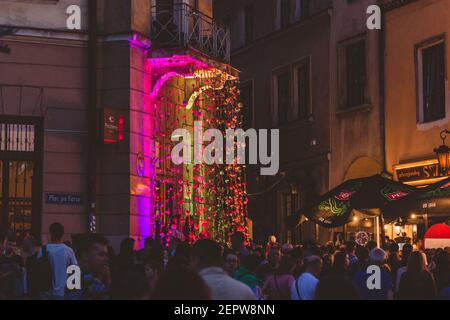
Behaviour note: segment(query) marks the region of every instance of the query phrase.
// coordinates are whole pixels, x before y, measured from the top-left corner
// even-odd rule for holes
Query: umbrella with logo
[[[307,206],[296,212],[293,216],[296,221],[293,223],[298,224],[302,215],[305,216],[312,221],[322,226],[330,228],[344,225],[349,221],[353,208],[351,205],[350,200],[363,185],[364,181],[363,179],[355,179],[346,181],[319,198],[317,199]]]
[[[450,178],[446,178],[427,187],[419,189],[401,200],[395,203],[390,204],[386,209],[389,214],[393,215],[395,214],[399,216],[405,217],[410,213],[446,213],[450,211]]]
[[[302,215],[306,217],[315,223],[328,228],[332,228],[342,226],[351,221],[352,214],[354,210],[382,209],[387,205],[411,194],[417,189],[389,179],[384,178],[380,175],[376,175],[371,177],[349,180],[336,187],[304,208],[295,213],[293,217],[297,220],[293,223],[298,224]]]
[[[390,217],[390,212],[386,212],[384,209],[388,206],[401,200],[417,191],[417,188],[386,178],[378,174],[371,177],[366,178],[362,187],[351,200],[351,205],[356,209],[360,210],[377,209],[382,209],[384,217]]]

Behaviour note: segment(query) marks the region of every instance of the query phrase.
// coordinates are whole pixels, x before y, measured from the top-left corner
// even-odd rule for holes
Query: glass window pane
[[[19,233],[25,233],[31,231],[32,209],[32,188],[33,166],[33,162],[29,161],[10,161],[9,166],[9,189],[8,212],[8,226],[10,230]]]

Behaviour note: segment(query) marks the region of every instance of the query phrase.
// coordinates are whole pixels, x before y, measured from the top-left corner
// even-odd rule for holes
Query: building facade
[[[329,74],[330,68],[328,56],[329,52],[331,20],[329,9],[332,1],[265,1],[217,1],[215,11],[221,14],[224,22],[230,24],[232,36],[232,62],[241,72],[241,93],[244,109],[245,124],[247,128],[280,129],[280,170],[277,176],[259,176],[259,168],[248,167],[247,181],[249,196],[249,216],[253,222],[253,237],[260,242],[264,242],[270,234],[276,234],[281,242],[298,242],[303,238],[316,238],[316,226],[306,221],[298,228],[287,222],[292,215],[313,195],[321,194],[328,190],[329,182],[330,120],[329,114],[330,88]]]
[[[370,30],[367,26],[367,8],[375,3],[371,1],[343,1],[333,0],[330,52],[329,56],[331,69],[330,88],[330,134],[331,140],[330,173],[330,189],[349,179],[363,178],[385,173],[383,148],[384,144],[383,129],[383,108],[382,75],[383,61],[380,53],[382,38],[379,30]],[[336,234],[342,232],[345,239],[352,239],[357,232],[362,231],[366,232],[372,239],[376,239],[376,212],[372,215],[365,215],[359,212],[355,214],[354,220],[342,228],[336,228],[333,232],[332,238],[336,241]]]
[[[278,235],[282,242],[297,242],[309,238],[324,242],[335,239],[337,233],[347,233],[349,238],[356,229],[367,228],[373,231],[373,224],[364,226],[355,223],[346,228],[332,230],[316,226],[303,218],[299,226],[289,221],[294,212],[318,196],[348,179],[371,176],[383,172],[383,146],[381,124],[379,32],[366,29],[367,9],[374,1],[348,1],[267,0],[263,1],[218,1],[215,8],[222,16],[223,21],[231,24],[232,40],[232,63],[241,70],[241,90],[247,124],[256,128],[280,128],[280,176],[270,178],[260,177],[254,169],[248,171],[249,201],[249,215],[254,218],[255,237],[263,241],[272,233]]]
[[[396,180],[409,184],[422,187],[443,179],[449,174],[440,171],[434,149],[442,145],[441,131],[449,128],[450,106],[448,76],[450,60],[447,35],[450,29],[449,21],[450,3],[444,0],[427,1],[386,1],[385,50],[385,95],[386,99],[385,112],[386,134],[386,167]],[[394,237],[406,230],[408,234],[417,233],[413,236],[421,238],[430,224],[449,221],[448,208],[436,208],[436,212],[429,213],[425,210],[419,214],[410,216],[407,225],[400,228],[389,227],[388,233]],[[435,201],[430,201],[430,211],[434,211]],[[409,28],[414,23],[414,29]]]
[[[194,121],[200,121],[204,126],[239,125],[240,117],[238,89],[239,72],[229,65],[229,33],[212,19],[212,1],[79,0],[75,1],[0,1],[0,41],[4,49],[0,53],[1,125],[1,222],[3,227],[21,233],[31,232],[42,237],[46,243],[48,226],[55,221],[65,224],[67,235],[86,232],[99,232],[106,235],[115,247],[123,237],[132,236],[140,245],[147,236],[163,237],[167,242],[172,237],[187,237],[212,236],[223,240],[236,229],[245,230],[245,187],[242,167],[231,165],[204,166],[187,163],[176,165],[171,164],[170,151],[177,140],[172,138],[172,131],[178,128],[192,129]],[[71,5],[78,5],[81,15],[81,30],[68,30],[66,23],[69,16],[66,9]],[[218,225],[221,217],[226,223]]]

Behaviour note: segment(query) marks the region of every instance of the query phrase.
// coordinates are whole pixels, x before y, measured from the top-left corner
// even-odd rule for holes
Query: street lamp
[[[450,134],[450,130],[444,129],[440,134],[441,140],[442,138],[443,144],[439,147],[434,149],[435,154],[436,152],[439,168],[441,173],[443,174],[447,174],[449,170],[450,162],[450,148],[445,144],[446,134]]]

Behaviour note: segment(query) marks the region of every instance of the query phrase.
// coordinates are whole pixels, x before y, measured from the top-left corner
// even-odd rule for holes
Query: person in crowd
[[[369,252],[376,248],[377,248],[377,244],[376,241],[372,240],[369,240],[366,245],[367,251]]]
[[[397,243],[401,243],[405,244],[407,243],[411,243],[411,238],[406,236],[408,235],[404,232],[403,232],[401,236],[395,238],[394,241]]]
[[[336,239],[334,244],[336,248],[338,248],[343,245],[344,241],[343,240],[343,234],[341,233],[337,233],[336,235]]]
[[[249,286],[258,298],[259,291],[258,291],[261,287],[261,283],[260,279],[256,276],[256,271],[261,262],[258,256],[254,254],[251,254],[245,258],[243,262],[241,267],[235,272],[234,277],[237,280]]]
[[[244,258],[249,255],[249,251],[248,250],[245,246],[245,237],[243,233],[241,232],[235,232],[231,237],[231,241],[232,249],[238,256],[241,262]]]
[[[286,243],[282,245],[281,250],[282,255],[290,254],[288,253],[294,248],[292,244],[288,243]]]
[[[438,294],[439,294],[446,288],[450,287],[450,254],[447,250],[443,250],[436,255],[435,259],[435,268],[432,272],[435,280]]]
[[[253,251],[254,254],[258,255],[258,256],[261,260],[262,261],[266,260],[266,253],[265,249],[261,246],[256,246],[254,250]]]
[[[153,238],[151,237],[147,237],[144,241],[144,248],[140,250],[136,253],[137,258],[140,263],[143,263],[149,259],[150,259],[150,255],[152,254],[152,249],[154,248],[155,244],[155,242]]]
[[[395,292],[398,292],[401,276],[406,272],[407,268],[407,264],[410,256],[413,251],[413,248],[411,244],[406,244],[402,247],[401,258],[395,279]]]
[[[399,247],[398,243],[395,243],[395,242],[390,244],[387,262],[391,271],[394,283],[396,283],[396,278],[397,272],[400,266],[400,261],[401,263],[399,252]]]
[[[111,279],[109,271],[108,248],[108,242],[102,235],[96,234],[89,234],[84,244],[80,249],[81,286],[81,290],[76,290],[68,293],[69,299],[88,300],[107,300],[109,297],[109,290],[111,283]]]
[[[419,239],[416,244],[416,250],[420,252],[421,252],[422,255],[426,266],[428,267],[428,258],[425,251],[425,247],[423,239]]]
[[[268,241],[266,245],[266,255],[269,255],[269,253],[272,247],[277,246],[275,247],[280,247],[280,245],[277,241],[277,239],[275,235],[271,235],[270,237],[269,235]]]
[[[278,268],[281,258],[282,254],[281,249],[279,246],[273,245],[275,246],[272,246],[268,254],[267,258],[269,265],[271,273],[276,272],[274,271]]]
[[[214,300],[255,300],[256,298],[251,289],[246,285],[230,277],[221,266],[222,266],[222,254],[220,245],[212,240],[200,240],[195,243],[192,249],[192,266],[199,271],[199,274],[210,289],[211,293],[211,298]]]
[[[6,238],[4,249],[0,257],[0,278],[2,282],[0,286],[2,292],[0,294],[4,299],[11,300],[19,300],[24,298],[24,287],[23,278],[24,264],[22,258],[17,253],[17,243],[18,239],[14,233],[9,233]]]
[[[324,246],[322,251],[324,252],[323,257],[323,266],[322,270],[321,277],[328,275],[331,271],[333,265],[334,257],[336,250],[334,244],[330,241]]]
[[[169,259],[167,266],[167,268],[176,267],[189,267],[190,263],[190,245],[186,242],[180,242],[173,251]]]
[[[369,255],[370,251],[368,246],[360,246],[358,245],[355,250],[355,254],[358,260],[357,265],[353,267],[352,273],[350,275],[353,277],[358,271],[362,270],[366,270],[368,265],[369,265]],[[370,249],[373,250],[374,248]],[[376,249],[376,244],[375,247]]]
[[[119,254],[117,257],[117,261],[116,261],[119,266],[123,268],[127,268],[135,264],[135,254],[134,250],[135,240],[132,238],[125,238],[125,239],[121,241]]]
[[[36,258],[40,248],[37,241],[35,237],[29,234],[23,241],[22,246],[22,256],[23,262],[25,266],[25,275],[24,277],[25,281],[24,290],[26,297],[32,299],[39,299],[39,288],[36,280],[41,276],[37,274],[33,274],[34,269],[32,265],[36,262]]]
[[[144,291],[142,295],[142,299],[148,300],[153,296],[158,281],[163,273],[163,269],[161,263],[156,260],[151,260],[151,259],[144,262],[144,266],[145,286]]]
[[[358,266],[358,259],[355,253],[356,245],[357,245],[355,241],[354,240],[350,240],[345,243],[345,250],[348,256],[349,260],[349,269],[351,274],[355,274],[357,272]]]
[[[191,269],[183,267],[173,267],[173,268],[166,270],[159,279],[156,284],[152,297],[153,300],[170,300],[185,301],[206,300],[210,300],[215,295],[211,295],[211,291],[206,282],[201,276]]]
[[[52,289],[50,292],[45,292],[41,293],[41,299],[59,300],[63,300],[66,295],[67,269],[69,266],[78,264],[74,251],[62,241],[64,234],[64,228],[62,224],[58,223],[52,223],[49,228],[50,242],[46,245],[42,247],[38,254],[38,259],[47,256],[51,267]]]
[[[238,270],[239,266],[239,259],[237,255],[231,251],[229,251],[224,254],[225,259],[224,268],[224,269],[230,276],[234,276],[235,272]]]
[[[137,262],[135,258],[135,254],[134,250],[135,240],[131,238],[126,238],[121,241],[119,254],[111,264],[111,272],[113,283],[111,290],[111,294],[114,299],[128,299],[132,295],[133,289],[131,284],[134,276],[133,274],[136,270]]]
[[[416,251],[416,252],[411,253],[408,263],[406,272],[401,277],[397,298],[400,300],[428,300],[437,298],[437,291],[435,282],[432,274],[427,271],[423,257],[421,253]]]
[[[270,300],[291,300],[291,287],[295,280],[291,272],[293,268],[294,264],[293,258],[289,255],[284,255],[281,259],[279,265],[277,269],[273,275],[268,277],[264,284],[263,289],[263,294]]]
[[[386,257],[386,252],[380,248],[376,248],[371,251],[369,255],[370,267],[375,266],[379,266],[380,283],[380,289],[374,290],[370,289],[367,284],[368,282],[368,278],[374,274],[374,272],[368,272],[368,270],[361,270],[357,272],[353,279],[353,282],[356,289],[359,297],[363,300],[393,300],[393,286],[392,277],[389,271],[384,268]]]
[[[292,256],[293,262],[294,264],[292,269],[291,272],[294,277],[294,278],[298,278],[301,274],[303,271],[303,260],[304,256],[302,247],[300,246],[296,246],[290,253],[291,258]]]
[[[343,277],[340,275],[330,274],[320,280],[316,290],[315,300],[358,300],[359,298],[355,288],[351,280],[347,277]]]
[[[256,276],[257,274],[258,279],[260,279],[264,282],[267,277],[272,274],[273,274],[273,270],[274,271],[270,265],[266,255],[266,251],[264,247],[262,251],[254,254],[259,258],[260,262],[260,263],[255,272]]]
[[[334,256],[334,260],[331,271],[330,273],[335,276],[339,276],[347,278],[349,277],[349,269],[348,271],[349,265],[349,258],[347,253],[342,251],[337,251]]]
[[[309,255],[314,255],[320,257],[322,259],[323,259],[324,253],[319,245],[314,244],[314,245],[309,246],[308,251]]]
[[[312,256],[308,256],[304,258],[305,270],[297,280],[292,284],[291,289],[291,296],[292,300],[314,300],[315,296],[316,289],[319,282],[319,279],[322,268],[322,259],[319,257],[314,255]]]

